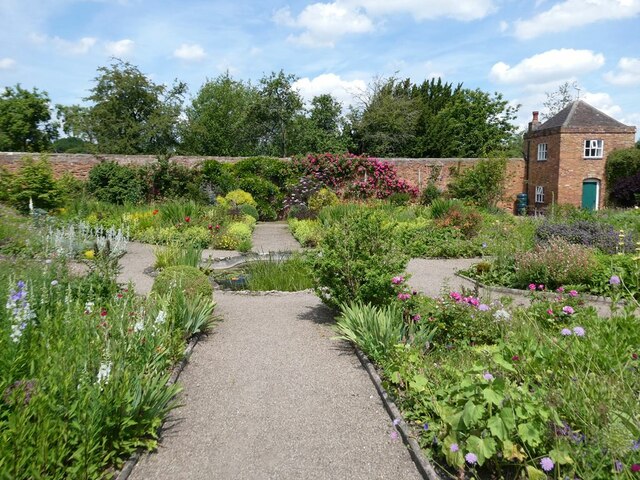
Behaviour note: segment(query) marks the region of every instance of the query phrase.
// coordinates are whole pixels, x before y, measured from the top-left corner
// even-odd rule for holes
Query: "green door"
[[[586,180],[583,182],[582,195],[582,208],[589,210],[597,210],[598,204],[598,198],[599,182],[596,180]]]

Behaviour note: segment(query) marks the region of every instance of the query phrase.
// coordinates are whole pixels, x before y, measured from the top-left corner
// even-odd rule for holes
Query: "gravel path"
[[[291,234],[286,222],[271,222],[265,223],[261,222],[257,224],[253,234],[253,246],[252,251],[257,253],[278,252],[285,251],[289,252],[303,250],[300,245]]]
[[[166,425],[158,452],[142,457],[131,478],[136,480],[149,479],[411,479],[420,477],[403,443],[390,437],[392,425],[367,374],[349,346],[333,339],[330,313],[310,292],[284,293],[258,296],[216,292],[217,312],[225,320],[214,327],[213,334],[198,344],[180,379],[185,388],[180,400],[184,406],[174,411]]]
[[[462,287],[473,288],[473,283],[462,279],[454,275],[456,271],[467,268],[481,260],[477,258],[469,259],[411,259],[406,270],[411,276],[408,281],[410,286],[428,296],[435,297],[439,297],[444,287],[454,290],[458,290]]]
[[[133,282],[136,293],[142,295],[146,295],[150,293],[154,279],[148,275],[144,273],[145,269],[154,265],[155,261],[154,246],[136,242],[129,242],[127,248],[127,252],[120,260],[121,271],[117,277],[117,282],[125,284]]]

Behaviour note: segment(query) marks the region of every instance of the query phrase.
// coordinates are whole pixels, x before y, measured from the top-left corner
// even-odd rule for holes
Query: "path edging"
[[[405,444],[408,448],[411,457],[422,477],[427,480],[442,480],[437,474],[429,461],[424,455],[420,446],[412,434],[411,430],[404,420],[400,411],[382,385],[382,381],[373,365],[362,351],[356,347],[354,347],[358,358],[373,382],[387,412],[393,420],[399,420],[399,423],[395,427],[399,432]]]
[[[193,336],[184,351],[183,357],[179,363],[174,366],[172,373],[167,383],[168,386],[175,384],[183,370],[186,366],[191,355],[200,338],[204,334],[200,333]],[[136,452],[135,451],[124,464],[122,468],[114,478],[117,480],[127,480],[141,457],[146,452],[140,448]],[[161,431],[164,425],[166,419],[163,419],[161,426],[159,427],[159,431]]]

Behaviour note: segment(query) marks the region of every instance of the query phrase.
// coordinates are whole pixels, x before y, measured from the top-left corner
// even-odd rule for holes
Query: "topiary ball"
[[[180,265],[168,267],[162,270],[156,278],[153,285],[152,291],[162,295],[169,293],[172,289],[177,288],[181,290],[188,296],[201,295],[206,297],[213,295],[213,289],[207,276],[196,267]]]

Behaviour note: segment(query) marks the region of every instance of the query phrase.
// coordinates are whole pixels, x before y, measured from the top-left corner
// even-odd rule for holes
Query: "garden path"
[[[257,224],[253,234],[253,246],[252,251],[257,253],[280,252],[290,252],[303,250],[300,245],[291,234],[288,227],[287,222],[283,221],[277,222],[261,222]]]
[[[455,272],[459,270],[468,268],[479,261],[478,257],[468,259],[411,259],[407,267],[407,273],[411,275],[408,282],[411,287],[431,297],[439,297],[444,287],[453,290],[459,290],[463,287],[468,288],[473,288],[474,284],[467,280],[455,276]]]

